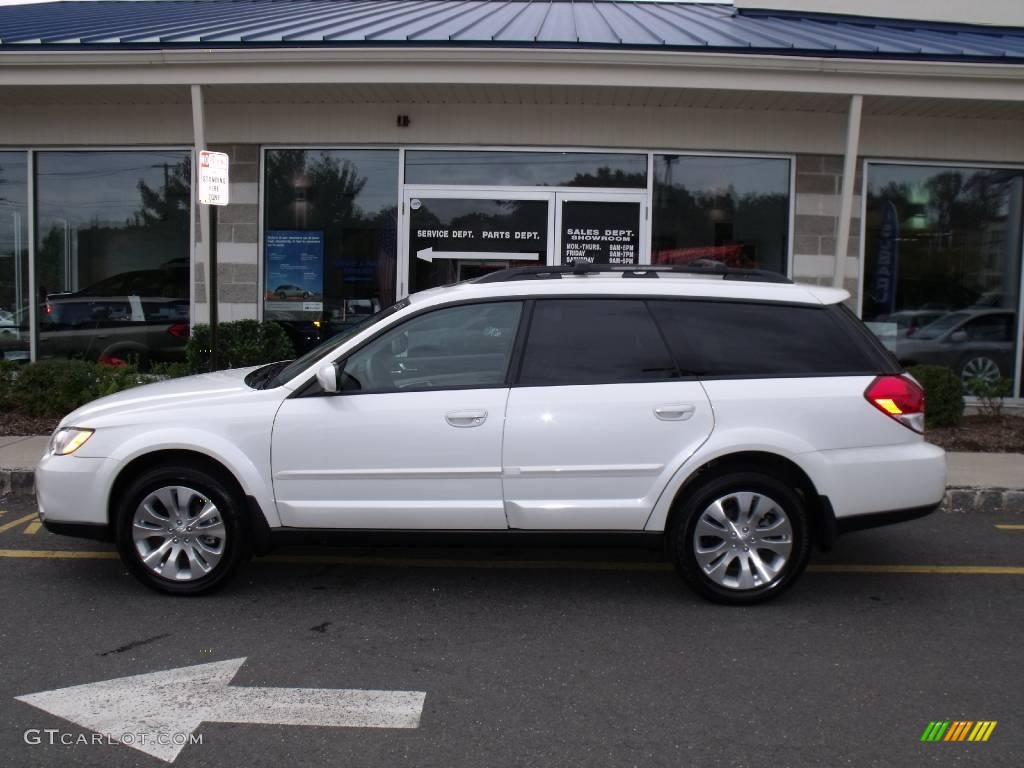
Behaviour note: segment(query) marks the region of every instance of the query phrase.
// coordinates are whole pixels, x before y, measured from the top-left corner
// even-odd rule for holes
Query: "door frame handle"
[[[683,421],[687,420],[693,416],[696,410],[696,405],[685,403],[658,406],[654,408],[654,415],[659,419],[665,421]]]
[[[463,410],[449,412],[445,414],[445,420],[451,426],[457,428],[470,428],[480,426],[486,421],[488,414],[486,410]]]

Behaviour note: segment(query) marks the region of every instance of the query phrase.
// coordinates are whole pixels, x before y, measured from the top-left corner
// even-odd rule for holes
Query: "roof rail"
[[[723,280],[734,280],[773,283],[793,283],[790,279],[779,273],[761,269],[741,268],[730,267],[720,262],[705,261],[682,265],[607,265],[579,262],[564,266],[544,266],[512,268],[488,273],[469,282],[488,283],[528,280],[560,279],[564,276],[581,276],[611,273],[621,274],[623,278],[658,278],[662,273],[673,274],[692,274],[710,276],[721,276]]]

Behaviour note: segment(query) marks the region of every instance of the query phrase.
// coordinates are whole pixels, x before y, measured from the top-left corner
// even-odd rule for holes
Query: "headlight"
[[[70,428],[64,428],[56,431],[51,439],[49,449],[52,454],[61,456],[73,454],[77,450],[91,437],[95,430],[90,429]]]

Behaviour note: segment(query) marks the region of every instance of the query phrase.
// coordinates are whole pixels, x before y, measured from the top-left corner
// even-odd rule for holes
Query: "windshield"
[[[919,329],[914,335],[914,339],[936,339],[947,331],[963,322],[971,316],[967,313],[961,312],[955,312],[946,315]]]
[[[266,385],[266,388],[272,388],[280,385],[292,378],[319,361],[329,356],[352,337],[409,305],[406,298],[368,317],[338,333],[282,368]]]

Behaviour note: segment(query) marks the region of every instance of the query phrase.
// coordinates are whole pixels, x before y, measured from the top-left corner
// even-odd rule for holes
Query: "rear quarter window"
[[[720,301],[681,300],[651,300],[649,306],[681,370],[705,378],[871,375],[888,370],[892,366],[876,349],[859,336],[858,329],[849,327],[851,321],[828,306]]]

